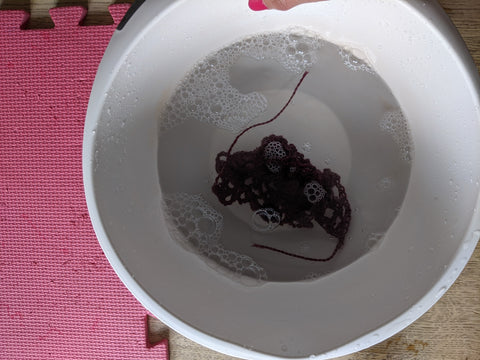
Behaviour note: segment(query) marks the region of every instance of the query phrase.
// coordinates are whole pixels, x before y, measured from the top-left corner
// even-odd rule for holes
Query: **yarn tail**
[[[304,260],[315,262],[327,262],[333,258],[343,245],[343,241],[338,241],[337,245],[329,257],[325,258],[314,258],[292,253],[279,249],[270,246],[258,244],[253,244],[252,246],[257,248],[264,249],[276,252],[292,257],[298,258]]]

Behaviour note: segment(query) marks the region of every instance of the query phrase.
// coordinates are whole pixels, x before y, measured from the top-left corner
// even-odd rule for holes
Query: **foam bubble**
[[[169,221],[173,224],[177,233],[175,238],[188,248],[192,248],[202,255],[238,275],[245,275],[260,280],[267,280],[267,275],[264,269],[256,263],[249,256],[243,255],[231,250],[225,249],[220,240],[223,228],[223,216],[205,201],[201,195],[192,195],[185,193],[173,193],[164,195],[165,206]]]
[[[279,226],[281,221],[281,217],[278,212],[271,208],[263,208],[255,211],[252,215],[252,227],[256,230],[262,232],[268,232],[272,231]]]
[[[410,163],[413,157],[414,148],[410,130],[406,119],[401,110],[397,110],[395,111],[390,111],[385,113],[379,124],[381,129],[391,135],[394,141],[400,148],[400,153],[402,160],[406,161]]]
[[[326,192],[324,188],[316,181],[312,181],[308,183],[307,183],[304,188],[304,194],[307,198],[308,201],[313,204],[317,203],[323,199],[326,194]]]
[[[195,65],[178,86],[161,115],[160,132],[164,132],[188,120],[197,120],[236,133],[246,128],[248,124],[267,108],[267,100],[263,95],[257,92],[243,94],[229,83],[229,70],[244,55],[258,60],[271,59],[281,64],[287,71],[298,74],[303,72],[317,60],[316,51],[325,43],[305,30],[298,28],[283,32],[264,33],[243,39],[223,48],[207,57]]]
[[[339,53],[346,67],[352,70],[353,71],[363,71],[367,72],[371,74],[376,74],[374,70],[366,63],[361,59],[357,57],[350,52],[343,48],[340,48]]]

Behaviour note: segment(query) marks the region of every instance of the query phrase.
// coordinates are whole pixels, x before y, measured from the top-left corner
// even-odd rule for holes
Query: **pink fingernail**
[[[259,11],[268,9],[264,4],[262,0],[249,0],[249,2],[248,4],[251,10],[255,11]]]

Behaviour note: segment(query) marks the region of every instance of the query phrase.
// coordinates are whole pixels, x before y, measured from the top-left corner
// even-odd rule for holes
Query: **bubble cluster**
[[[277,61],[287,70],[297,74],[301,74],[313,65],[317,61],[316,51],[326,43],[313,34],[311,34],[305,29],[297,28],[282,32],[260,34],[237,43],[240,47],[240,54],[250,56],[258,60],[267,59],[272,59]]]
[[[278,212],[271,208],[263,208],[255,211],[252,215],[252,226],[255,230],[263,232],[267,232],[272,231],[279,226],[281,221],[281,217]]]
[[[264,157],[266,161],[266,165],[269,170],[273,173],[279,173],[281,169],[281,165],[276,161],[284,158],[288,155],[283,148],[281,143],[278,141],[272,141],[265,146],[264,153]]]
[[[265,146],[264,151],[264,156],[266,160],[280,159],[284,158],[287,155],[280,142],[278,141],[271,141]]]
[[[317,60],[315,51],[324,45],[321,39],[308,34],[306,30],[294,29],[285,32],[264,33],[243,39],[219,50],[197,63],[181,82],[163,110],[161,116],[160,132],[163,132],[182,123],[187,120],[195,120],[203,122],[237,133],[243,129],[267,108],[267,99],[261,94],[255,91],[244,95],[230,84],[230,68],[243,56],[248,56],[258,60],[269,59],[278,61],[287,71],[297,74],[303,72]]]
[[[380,122],[380,128],[384,131],[391,135],[396,144],[400,147],[400,153],[402,160],[406,161],[410,163],[413,157],[413,153],[414,149],[410,129],[408,125],[407,121],[403,114],[401,110],[392,111],[386,112]]]
[[[350,52],[345,49],[341,48],[340,47],[339,53],[346,67],[352,70],[353,71],[363,71],[367,72],[371,74],[376,74],[374,70],[367,64],[362,60],[354,55]]]
[[[324,188],[316,181],[310,181],[312,182],[307,183],[304,188],[304,194],[307,198],[307,199],[310,203],[315,204],[322,200],[326,194],[326,192]]]
[[[195,245],[201,251],[203,247],[218,243],[222,232],[223,224],[223,217],[206,202],[201,195],[191,195],[184,193],[174,193],[164,195],[164,200],[169,214],[172,221],[175,226],[189,243]]]
[[[175,228],[181,235],[177,240],[191,248],[195,249],[197,252],[227,269],[238,275],[245,275],[260,280],[267,280],[267,275],[264,269],[256,263],[250,257],[224,248],[220,241],[223,228],[223,216],[214,209],[205,201],[201,195],[192,195],[185,193],[164,194],[164,200],[169,221],[173,224]]]

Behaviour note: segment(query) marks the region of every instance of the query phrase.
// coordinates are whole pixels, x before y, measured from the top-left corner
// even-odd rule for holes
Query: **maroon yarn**
[[[251,126],[238,135],[227,152],[223,151],[217,154],[215,166],[217,174],[212,190],[223,205],[227,206],[237,202],[241,204],[248,203],[253,211],[271,208],[277,212],[280,220],[279,225],[289,225],[295,228],[312,228],[315,220],[329,234],[338,239],[337,246],[328,258],[312,258],[286,252],[267,245],[254,244],[255,247],[266,249],[310,261],[327,261],[333,258],[343,244],[351,219],[351,211],[345,190],[340,181],[340,176],[329,169],[319,170],[282,136],[272,135],[266,137],[261,141],[261,145],[252,151],[239,151],[234,153],[230,152],[240,136],[250,129],[273,121],[282,113],[291,101],[300,84],[308,73],[305,73],[287,103],[277,115],[269,121]],[[309,194],[308,189],[313,187],[317,190],[316,195]]]
[[[288,106],[292,100],[301,84],[304,80],[307,75],[308,75],[308,71],[305,71],[301,78],[297,84],[290,97],[286,103],[280,111],[272,118],[264,122],[255,124],[245,129],[238,135],[235,138],[227,152],[228,156],[230,154],[233,148],[241,136],[245,134],[248,131],[256,127],[262,126],[270,123],[276,120],[284,111]]]

